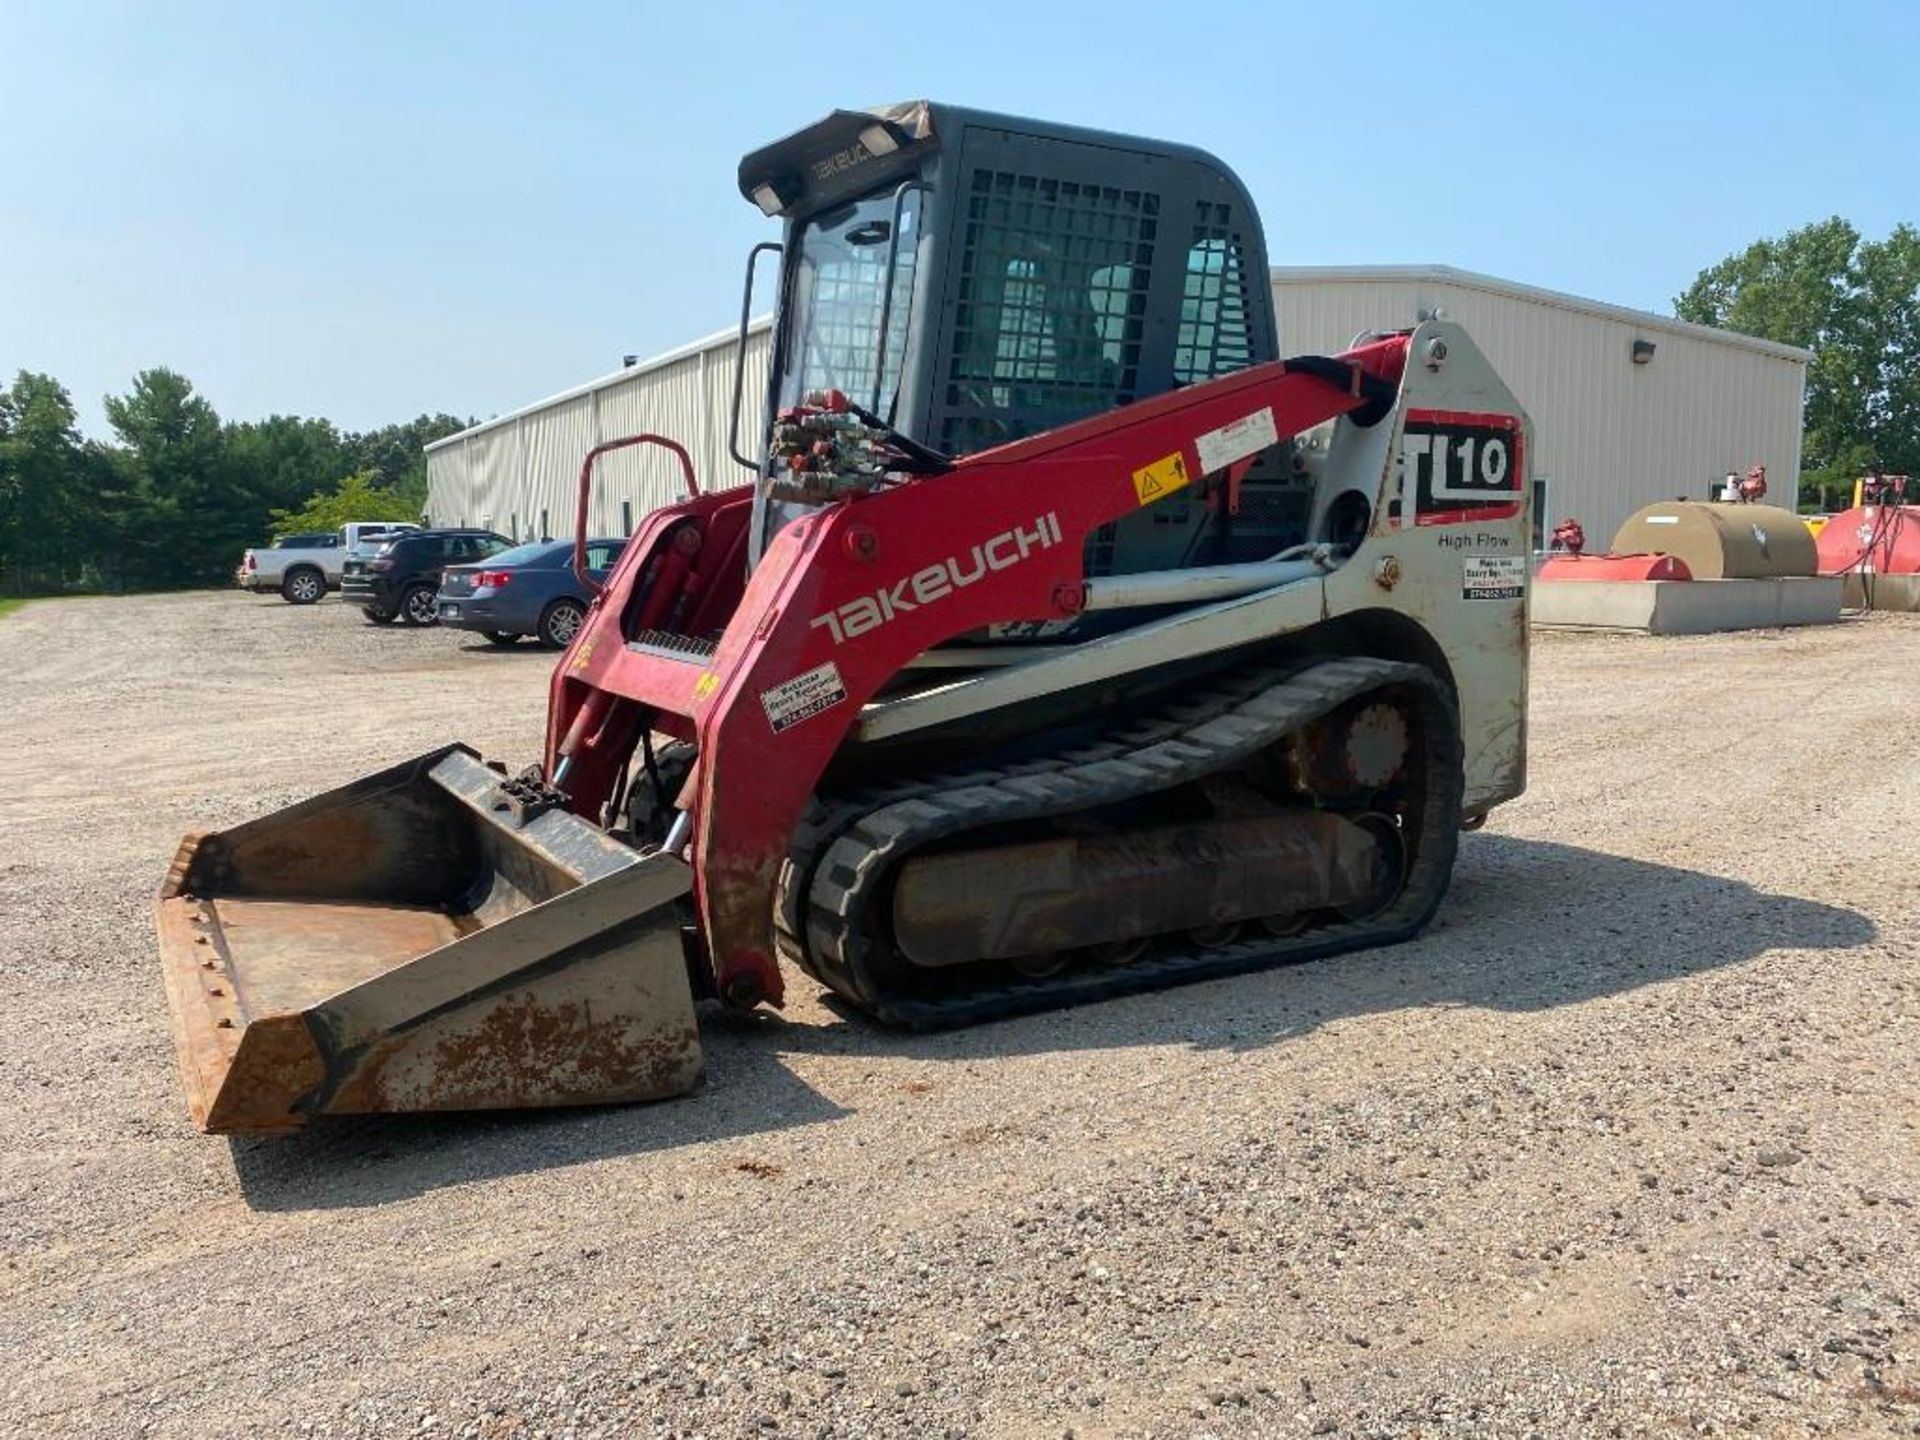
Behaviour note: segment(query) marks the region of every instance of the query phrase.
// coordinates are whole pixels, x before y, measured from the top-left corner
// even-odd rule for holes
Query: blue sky
[[[103,433],[99,399],[154,363],[183,370],[228,418],[301,412],[360,429],[429,410],[493,414],[732,323],[744,248],[772,231],[732,186],[739,155],[832,109],[923,96],[1200,144],[1239,170],[1262,209],[1275,264],[1440,262],[1658,311],[1704,266],[1758,237],[1839,212],[1873,236],[1920,217],[1920,4],[1575,5],[1146,3],[889,5],[365,3],[0,3],[0,370],[45,369],[72,388],[89,432]]]

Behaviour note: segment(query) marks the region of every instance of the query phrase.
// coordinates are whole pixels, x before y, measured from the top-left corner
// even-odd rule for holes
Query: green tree
[[[278,415],[254,422],[227,423],[223,436],[224,458],[233,486],[255,496],[270,510],[292,509],[335,485],[351,468],[340,434],[330,421]]]
[[[1843,487],[1873,463],[1893,472],[1920,473],[1920,230],[1902,223],[1884,241],[1867,241],[1845,220],[1835,217],[1754,244],[1702,272],[1674,304],[1680,318],[1808,348],[1815,353],[1807,376],[1802,461],[1802,496],[1814,499],[1823,486]]]
[[[413,420],[346,436],[343,443],[348,470],[369,472],[376,486],[401,491],[416,486],[424,496],[425,484],[424,446],[475,424],[445,413],[419,415]]]
[[[135,587],[217,583],[228,574],[265,509],[225,463],[221,421],[211,405],[181,374],[162,367],[139,372],[128,395],[105,397],[107,420],[126,450],[113,497],[123,578]]]
[[[78,433],[71,396],[51,377],[22,371],[0,393],[0,594],[82,588],[121,590],[225,583],[242,550],[280,531],[330,529],[350,520],[416,519],[424,507],[426,480],[422,446],[469,424],[449,415],[427,415],[364,433],[344,435],[327,420],[282,415],[227,425],[183,375],[157,367],[137,374],[128,392],[104,400],[117,445],[85,442]]]
[[[75,410],[68,392],[52,377],[22,370],[0,395],[0,593],[24,594],[83,585],[93,576],[91,538],[97,529],[94,458],[79,439]]]
[[[412,496],[395,490],[376,486],[371,472],[361,471],[340,479],[329,491],[310,497],[299,509],[274,511],[270,518],[273,535],[337,530],[351,521],[418,521],[424,496]]]

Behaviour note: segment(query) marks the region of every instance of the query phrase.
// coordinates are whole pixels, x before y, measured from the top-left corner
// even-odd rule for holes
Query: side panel
[[[1427,630],[1446,655],[1460,699],[1466,762],[1463,809],[1470,815],[1517,796],[1524,790],[1527,698],[1527,599],[1530,582],[1530,494],[1525,460],[1532,450],[1529,424],[1521,406],[1459,326],[1431,320],[1414,333],[1399,413],[1382,430],[1386,455],[1360,457],[1368,468],[1352,480],[1379,495],[1369,536],[1350,560],[1325,581],[1329,615],[1387,608]],[[1337,487],[1349,481],[1330,466],[1328,478]]]

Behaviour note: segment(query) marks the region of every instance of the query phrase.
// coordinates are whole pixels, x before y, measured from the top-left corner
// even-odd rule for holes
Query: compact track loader
[[[596,448],[582,469],[578,530],[584,548],[595,457],[616,446],[663,446],[678,462],[688,496],[647,516],[553,675],[543,761],[515,778],[454,745],[237,828],[185,841],[158,904],[162,956],[193,1120],[211,1132],[281,1132],[330,1113],[548,1105],[668,1097],[698,1081],[697,1003],[777,1007],[795,971],[881,1022],[918,1029],[968,1023],[1408,939],[1441,903],[1458,837],[1524,786],[1529,500],[1526,417],[1464,332],[1444,319],[1357,338],[1343,355],[1279,359],[1261,225],[1238,180],[1204,152],[918,102],[834,115],[743,160],[740,190],[786,229],[755,252],[779,254],[779,296],[766,391],[745,426],[738,370],[731,423],[750,483],[702,492],[685,450],[666,436],[632,436]]]

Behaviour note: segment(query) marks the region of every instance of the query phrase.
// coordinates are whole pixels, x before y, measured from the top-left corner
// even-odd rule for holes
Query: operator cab
[[[762,475],[750,544],[755,557],[796,504],[776,497],[768,455],[777,415],[822,392],[836,391],[900,434],[939,454],[971,453],[1278,357],[1266,252],[1257,212],[1236,176],[1212,155],[1187,147],[918,101],[869,111],[841,111],[742,160],[740,192],[785,225],[777,314],[757,453],[734,455]],[[1231,498],[1221,476],[1103,528],[1088,540],[1086,572],[1100,576],[1263,559],[1308,538],[1314,484],[1288,438],[1264,453]]]

